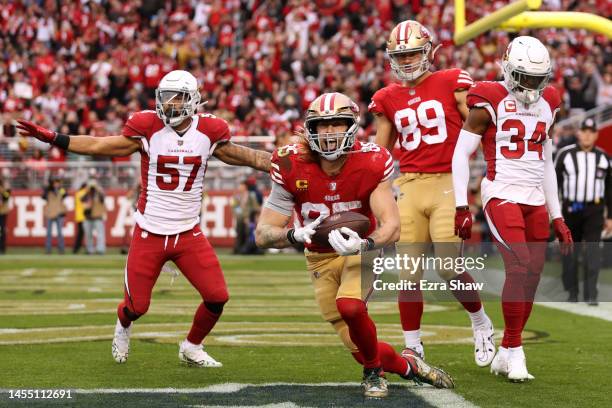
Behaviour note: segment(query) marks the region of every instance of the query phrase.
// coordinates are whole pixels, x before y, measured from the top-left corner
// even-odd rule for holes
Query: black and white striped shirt
[[[561,149],[557,154],[555,165],[559,187],[563,200],[567,202],[592,203],[600,203],[605,202],[608,208],[608,214],[612,214],[612,173],[610,159],[602,149],[595,147],[590,151],[583,151],[578,144],[572,144]]]

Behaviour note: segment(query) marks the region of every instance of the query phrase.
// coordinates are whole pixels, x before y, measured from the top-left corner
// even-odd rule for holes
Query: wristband
[[[374,241],[371,237],[367,237],[364,241],[365,241],[365,246],[364,250],[367,251],[369,251],[375,249],[375,245],[376,246]]]
[[[456,210],[469,210],[469,206],[465,205],[467,206],[460,206],[456,207]]]
[[[54,139],[51,144],[52,144],[64,150],[68,150],[68,148],[70,141],[70,136],[65,134],[57,133],[56,132],[56,136]]]
[[[288,230],[286,236],[289,243],[293,245],[297,244],[297,241],[294,236],[295,230],[294,228]]]

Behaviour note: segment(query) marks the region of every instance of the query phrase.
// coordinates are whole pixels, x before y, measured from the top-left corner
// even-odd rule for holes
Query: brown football
[[[322,247],[331,248],[328,241],[328,236],[331,231],[343,227],[347,227],[358,233],[363,239],[370,228],[370,222],[369,218],[362,214],[351,211],[344,211],[346,212],[335,213],[324,219],[316,230],[315,234],[311,237],[312,243]]]

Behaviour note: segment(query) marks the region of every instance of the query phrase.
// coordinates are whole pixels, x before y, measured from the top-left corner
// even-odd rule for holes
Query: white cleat
[[[535,378],[528,373],[526,365],[526,360],[524,352],[522,346],[519,347],[508,349],[508,365],[507,363],[508,371],[507,378],[512,382],[523,382],[528,380],[532,380]]]
[[[497,353],[492,361],[490,368],[490,372],[496,376],[500,375],[506,377],[508,374],[508,357],[509,353],[508,349],[500,346]]]
[[[112,344],[112,353],[113,357],[117,363],[125,363],[127,360],[129,352],[129,346],[131,329],[131,325],[127,328],[123,327],[118,319],[116,324],[114,336]]]
[[[203,344],[196,345],[185,340],[180,344],[179,355],[179,359],[184,362],[191,366],[202,367],[212,367],[210,368],[222,367],[222,363],[218,362],[207,353],[203,349]]]
[[[413,346],[406,346],[406,348],[400,354],[404,357],[412,355],[415,355],[419,357],[424,360],[424,349],[423,344],[422,342],[418,344]]]
[[[474,348],[474,356],[476,364],[480,367],[485,367],[491,364],[495,356],[496,349],[494,339],[494,330],[491,323],[484,328],[473,328]]]

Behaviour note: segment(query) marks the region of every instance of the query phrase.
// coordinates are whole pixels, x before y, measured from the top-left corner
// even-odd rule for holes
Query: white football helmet
[[[174,70],[165,75],[161,80],[155,92],[156,100],[156,112],[158,116],[166,125],[177,126],[185,119],[194,115],[200,102],[200,96],[196,78],[189,72],[182,70]]]
[[[538,39],[528,36],[521,36],[516,38],[509,44],[502,61],[502,65],[504,81],[511,93],[520,101],[526,104],[532,104],[538,101],[549,81],[552,74],[552,66],[548,50]]]

